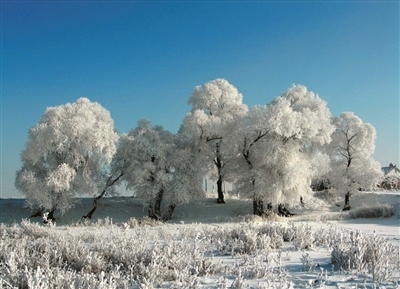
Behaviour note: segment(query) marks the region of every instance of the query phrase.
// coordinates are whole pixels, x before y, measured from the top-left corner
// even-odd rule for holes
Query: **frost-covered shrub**
[[[26,235],[27,227],[30,231],[39,232],[40,225],[26,223],[22,225],[9,227],[1,226],[0,267],[1,284],[10,284],[10,288],[16,287],[23,288],[69,288],[70,284],[77,284],[74,288],[130,288],[134,285],[140,288],[155,288],[161,286],[163,282],[174,281],[183,284],[193,284],[195,277],[206,276],[222,272],[223,266],[218,262],[214,262],[211,256],[209,247],[210,241],[200,234],[198,238],[190,239],[185,238],[177,239],[163,230],[150,232],[145,228],[140,228],[127,236],[126,231],[116,226],[108,227],[92,233],[87,232],[77,235],[61,234],[52,228],[42,227],[41,234]]]
[[[297,217],[297,221],[316,222],[317,222],[338,221],[349,218],[349,213],[350,212],[347,211],[343,212],[332,212],[321,214],[322,213],[314,214],[310,214],[299,216]]]
[[[301,258],[302,266],[302,270],[306,272],[308,272],[313,271],[316,265],[315,263],[310,257],[308,253],[304,253]]]
[[[79,227],[65,230],[52,226],[43,226],[26,221],[22,224],[7,226],[0,224],[0,287],[9,288],[161,288],[211,288],[202,282],[208,279],[218,280],[218,288],[249,287],[249,280],[264,279],[257,288],[294,288],[284,264],[285,258],[282,250],[284,239],[290,241],[285,249],[287,256],[292,248],[304,250],[324,247],[331,248],[331,258],[335,268],[367,274],[375,281],[391,281],[398,272],[399,266],[399,249],[383,239],[375,236],[365,236],[357,232],[352,233],[330,225],[317,230],[309,224],[291,224],[287,226],[280,224],[240,224],[229,227],[197,224],[183,226],[171,231],[171,226],[125,228],[119,225],[92,228],[82,231]],[[304,271],[313,271],[315,263],[305,251],[301,260]]]
[[[158,220],[152,219],[146,216],[140,219],[137,219],[133,217],[131,218],[125,223],[122,225],[130,228],[143,227],[154,227],[163,225],[164,223]]]
[[[273,225],[269,224],[264,224],[266,225],[261,226],[258,230],[260,234],[264,234],[270,237],[270,245],[272,249],[278,249],[282,247],[285,240],[290,239],[290,237],[286,236],[287,229],[286,231],[282,226],[278,224]]]
[[[215,238],[217,246],[217,250],[223,255],[230,254],[255,254],[261,251],[268,252],[271,247],[271,238],[265,234],[259,234],[257,230],[250,225],[244,225],[242,226],[233,228],[226,230],[222,230],[218,232],[215,232],[214,238]]]
[[[314,247],[322,246],[328,248],[332,248],[336,243],[341,241],[341,237],[339,237],[343,234],[343,230],[328,223],[325,226],[315,231],[314,236]]]
[[[293,242],[294,245],[297,250],[302,250],[304,249],[309,250],[315,247],[315,233],[313,229],[312,228],[310,223],[305,223],[307,224],[302,224],[298,226],[296,232]]]
[[[33,223],[28,220],[25,219],[24,218],[20,224],[22,230],[20,233],[24,235],[29,236],[32,238],[37,238],[44,237],[48,236],[49,232],[48,228],[37,223]]]
[[[367,272],[372,275],[374,281],[393,281],[395,271],[399,269],[399,248],[394,246],[384,239],[376,236],[377,235],[369,236],[363,235],[358,232],[352,232],[348,235],[341,235],[341,241],[336,243],[331,253],[332,264],[337,268],[345,270],[355,270],[359,272]]]
[[[378,187],[385,190],[399,190],[400,188],[400,177],[396,176],[385,176],[381,182],[382,183],[378,184]]]
[[[364,206],[350,211],[349,214],[350,218],[376,218],[383,217],[387,218],[393,216],[394,214],[393,206],[392,206],[388,204],[375,204],[377,205]]]

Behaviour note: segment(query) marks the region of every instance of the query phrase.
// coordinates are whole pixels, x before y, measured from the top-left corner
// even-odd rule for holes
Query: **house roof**
[[[390,173],[392,175],[400,174],[400,169],[395,166],[397,165],[394,165],[390,164],[389,166],[385,167],[383,167],[381,168],[384,174],[384,175],[388,175]]]

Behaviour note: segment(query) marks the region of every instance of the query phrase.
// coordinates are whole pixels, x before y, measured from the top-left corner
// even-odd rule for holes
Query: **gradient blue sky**
[[[110,111],[118,132],[126,132],[135,127],[139,119],[145,118],[173,132],[177,131],[186,113],[190,110],[187,101],[195,86],[217,78],[225,78],[243,94],[245,103],[250,106],[268,103],[294,83],[303,84],[326,100],[333,115],[337,116],[343,111],[351,111],[376,128],[378,136],[375,157],[383,166],[391,162],[399,164],[399,1],[366,1],[362,2],[330,1],[238,1],[234,2],[196,1],[157,1],[153,2],[137,1],[1,1],[1,197],[21,197],[14,187],[15,172],[21,167],[19,154],[25,145],[29,128],[36,124],[47,107],[73,102],[82,96],[98,102]]]

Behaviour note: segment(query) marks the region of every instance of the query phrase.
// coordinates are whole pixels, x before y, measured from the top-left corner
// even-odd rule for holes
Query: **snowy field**
[[[215,197],[178,207],[171,221],[165,224],[145,219],[146,212],[138,199],[128,197],[108,198],[102,199],[90,222],[79,223],[80,218],[91,209],[91,199],[84,199],[64,215],[56,215],[56,225],[42,225],[39,218],[24,221],[30,214],[21,199],[1,199],[0,288],[400,288],[399,231],[399,213],[400,192],[358,193],[351,199],[352,211],[345,213],[340,212],[341,203],[329,205],[320,198],[309,199],[305,208],[290,209],[297,215],[290,218],[283,218],[273,215],[263,219],[251,215],[253,203],[232,197],[226,197],[227,204],[216,204]],[[387,217],[370,217],[371,212],[376,212]]]

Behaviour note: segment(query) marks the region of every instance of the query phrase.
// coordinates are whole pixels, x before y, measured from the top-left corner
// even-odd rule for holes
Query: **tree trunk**
[[[82,219],[86,218],[91,219],[94,212],[96,211],[97,207],[97,203],[105,194],[108,188],[109,188],[115,184],[124,174],[124,172],[120,172],[118,176],[114,179],[112,179],[112,178],[114,174],[111,175],[107,181],[107,182],[104,189],[101,193],[101,194],[94,198],[93,204],[93,208],[91,209],[87,215],[83,216],[82,215]]]
[[[224,195],[222,187],[223,180],[222,182],[222,177],[220,174],[217,181],[217,188],[218,196],[217,203],[221,204],[226,202],[224,200]]]
[[[106,191],[105,189],[99,196],[95,197],[93,203],[93,207],[89,212],[87,215],[83,216],[82,215],[82,219],[91,219],[94,212],[96,211],[97,207],[97,203],[99,199],[103,197]]]
[[[162,220],[165,222],[171,220],[173,212],[174,212],[176,206],[175,204],[171,204],[168,208],[164,215],[163,216]]]
[[[223,164],[220,157],[220,150],[219,143],[217,143],[216,146],[216,152],[217,156],[214,162],[217,168],[218,173],[217,188],[218,196],[217,203],[219,204],[223,204],[225,203],[224,199],[224,195],[222,185],[223,181],[222,172]]]
[[[255,215],[262,216],[264,213],[264,205],[262,200],[257,198],[254,195],[253,202],[253,214]]]
[[[53,208],[52,210],[47,213],[48,212],[44,212],[42,216],[43,216],[43,223],[46,224],[50,222],[48,221],[54,222],[55,220],[54,215],[54,211],[55,213],[56,208]]]
[[[44,216],[43,215],[44,209],[42,208],[38,209],[37,210],[37,211],[33,213],[33,214],[29,216],[29,218],[40,217]]]
[[[54,208],[49,212],[48,219],[49,220],[50,220],[54,222],[55,220],[54,215],[54,211],[55,213],[56,208]]]
[[[345,200],[344,209],[343,207],[342,211],[349,211],[351,209],[350,202],[350,192],[347,192],[345,196]]]
[[[152,202],[150,202],[148,206],[148,216],[149,218],[157,220],[157,217],[154,212],[154,207]]]
[[[163,197],[164,190],[162,189],[160,189],[156,197],[155,202],[154,209],[154,213],[159,221],[160,219],[161,221],[161,205]]]
[[[148,217],[155,220],[162,220],[161,213],[161,205],[163,197],[164,190],[162,189],[160,189],[155,198],[153,204],[153,201],[150,202],[148,208]]]

